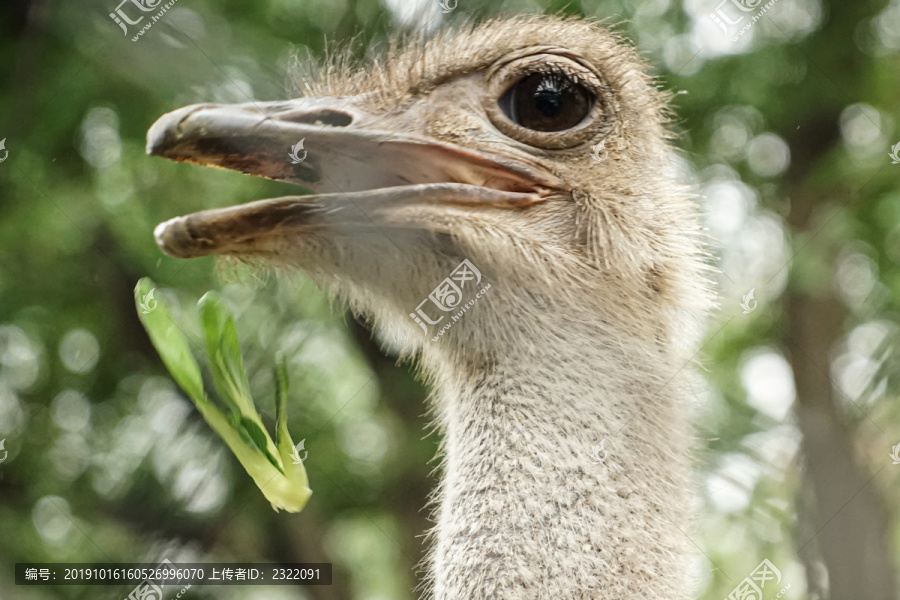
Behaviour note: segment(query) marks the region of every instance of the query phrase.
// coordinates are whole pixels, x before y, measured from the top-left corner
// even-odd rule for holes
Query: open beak
[[[439,203],[488,208],[522,208],[542,201],[559,183],[533,160],[494,156],[428,138],[422,131],[421,115],[375,116],[357,108],[357,98],[313,98],[279,102],[226,105],[196,104],[160,116],[147,133],[147,153],[189,163],[218,167],[300,185],[320,193],[257,201],[228,208],[207,210],[164,222],[155,229],[156,243],[169,255],[180,258],[234,253],[267,236],[324,223],[317,216],[351,204],[370,217],[374,212],[412,204]]]

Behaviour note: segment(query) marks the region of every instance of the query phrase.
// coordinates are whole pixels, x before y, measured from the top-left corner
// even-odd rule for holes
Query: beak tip
[[[167,153],[184,140],[186,128],[189,128],[188,124],[194,115],[204,109],[214,106],[209,104],[196,104],[183,107],[163,115],[155,121],[147,132],[146,151],[148,155],[166,157]]]
[[[168,124],[163,121],[167,121],[166,115],[156,120],[147,132],[147,146],[146,150],[148,155],[153,156],[160,156],[168,145],[167,141],[169,137],[169,131]]]
[[[187,251],[191,247],[188,229],[185,225],[186,217],[177,217],[156,225],[154,232],[154,239],[158,247],[166,254],[175,258],[189,258],[202,255]]]
[[[153,235],[155,242],[160,249],[167,253],[169,248],[171,235],[170,234],[170,225],[181,218],[172,219],[158,224],[154,229]]]
[[[172,126],[172,112],[161,117],[155,121],[148,131],[146,143],[146,154],[153,156],[162,156],[167,148],[171,147],[175,140],[174,129]]]

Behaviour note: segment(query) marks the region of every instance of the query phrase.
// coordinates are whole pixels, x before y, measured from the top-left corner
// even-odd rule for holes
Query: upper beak
[[[309,219],[311,206],[330,208],[350,201],[363,211],[386,203],[443,202],[511,207],[526,206],[542,200],[558,182],[535,162],[493,156],[430,139],[421,130],[421,119],[409,113],[391,117],[375,116],[357,108],[357,98],[324,98],[230,105],[194,104],[164,115],[155,122],[147,134],[147,153],[170,159],[223,168],[301,185],[323,194],[261,201],[229,208],[209,210],[165,222],[156,229],[157,244],[168,254],[183,258],[216,253],[238,252],[243,241],[258,239],[273,231],[300,225]]]

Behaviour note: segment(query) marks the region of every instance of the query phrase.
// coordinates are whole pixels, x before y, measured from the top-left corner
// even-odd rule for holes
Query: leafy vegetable
[[[207,293],[198,303],[208,356],[216,390],[228,408],[228,415],[219,409],[205,392],[199,365],[193,355],[188,338],[176,324],[164,300],[160,298],[154,308],[148,311],[146,299],[151,297],[156,287],[149,278],[139,280],[134,291],[139,316],[153,344],[173,378],[186,393],[211,427],[224,440],[273,507],[293,512],[301,511],[311,494],[306,473],[287,428],[286,406],[288,382],[285,361],[280,357],[275,368],[276,391],[276,439],[275,443],[265,428],[253,402],[233,318],[214,292]]]

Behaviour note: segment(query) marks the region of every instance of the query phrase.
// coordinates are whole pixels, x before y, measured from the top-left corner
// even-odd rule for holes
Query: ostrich
[[[430,405],[442,439],[442,480],[437,490],[425,595],[440,600],[636,599],[681,600],[689,596],[690,434],[682,369],[690,362],[696,342],[692,326],[712,304],[694,198],[671,176],[666,101],[635,51],[621,37],[592,21],[544,16],[495,20],[390,49],[387,57],[356,70],[340,59],[304,78],[300,99],[231,105],[197,104],[163,115],[148,132],[148,153],[175,160],[220,167],[305,186],[318,192],[207,210],[161,223],[155,231],[156,243],[170,256],[186,258],[217,254],[301,270],[401,344],[435,389]]]

